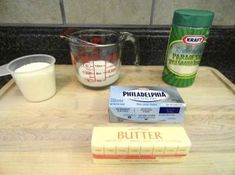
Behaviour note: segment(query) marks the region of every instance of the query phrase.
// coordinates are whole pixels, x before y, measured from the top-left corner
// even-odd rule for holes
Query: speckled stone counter
[[[60,34],[66,34],[78,30],[86,29],[88,28],[70,27],[2,27],[0,29],[0,51],[1,55],[0,60],[0,65],[3,65],[16,58],[24,55],[40,53],[49,54],[55,56],[57,60],[55,64],[71,64],[68,42],[60,38]],[[209,66],[216,68],[220,71],[235,84],[235,58],[234,60],[235,52],[235,28],[229,27],[225,28],[219,27],[215,27],[211,29],[210,35],[203,55],[203,58],[200,65]],[[170,30],[170,27],[142,28],[121,28],[115,27],[117,28],[104,28],[106,29],[110,29],[118,31],[127,31],[133,33],[138,40],[139,53],[141,65],[163,65],[166,48]],[[134,54],[134,50],[131,44],[127,42],[124,47],[122,58],[122,64],[127,65],[133,64],[135,59]],[[0,87],[4,85],[10,78],[10,76],[3,77],[0,77]]]

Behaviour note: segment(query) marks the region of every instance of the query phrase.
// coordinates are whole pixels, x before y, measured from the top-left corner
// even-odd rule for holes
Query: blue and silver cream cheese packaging
[[[184,118],[184,113],[186,106],[182,98],[175,87],[164,87],[142,86],[130,86],[126,87],[118,86],[111,86],[110,90],[109,105],[109,118],[110,122],[141,122],[145,123],[149,122],[149,123],[153,122],[166,123],[182,123]]]

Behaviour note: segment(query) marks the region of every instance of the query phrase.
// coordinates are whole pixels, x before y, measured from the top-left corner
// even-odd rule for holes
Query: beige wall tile
[[[60,8],[59,4],[59,0],[1,0],[0,3],[0,23],[42,23],[61,24],[62,22]]]
[[[156,3],[154,17],[153,22],[154,24],[163,25],[167,25],[172,23],[173,13],[175,9],[184,8],[188,8],[203,9],[210,10],[215,12],[215,17],[213,23],[213,25],[235,25],[235,0],[156,0]]]
[[[65,0],[64,3],[67,23],[72,24],[149,24],[150,20],[151,8],[152,0]]]

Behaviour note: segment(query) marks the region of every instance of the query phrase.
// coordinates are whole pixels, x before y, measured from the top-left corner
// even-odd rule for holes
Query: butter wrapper
[[[182,98],[175,87],[163,87],[141,86],[143,87],[137,86],[122,87],[120,86],[111,86],[110,90],[109,105],[109,121],[112,122],[145,122],[145,123],[149,122],[172,123],[182,123],[184,118],[184,113],[186,106]]]
[[[111,164],[128,163],[169,163],[180,162],[185,159],[189,152],[191,145],[191,143],[183,127],[95,127],[93,131],[91,144],[92,156],[95,163]]]

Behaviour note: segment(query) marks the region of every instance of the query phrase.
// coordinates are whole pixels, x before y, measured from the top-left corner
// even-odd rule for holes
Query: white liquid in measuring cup
[[[24,97],[30,101],[40,101],[45,100],[49,98],[55,94],[56,90],[55,80],[54,65],[52,66],[51,67],[49,63],[41,62],[34,62],[36,63],[32,63],[24,65],[20,67],[15,70],[13,75],[15,80],[17,84],[24,96]]]
[[[92,87],[103,87],[111,84],[115,82],[118,78],[120,73],[116,66],[108,61],[99,60],[97,61],[90,61],[83,64],[78,68],[78,78],[82,84]]]

